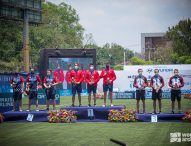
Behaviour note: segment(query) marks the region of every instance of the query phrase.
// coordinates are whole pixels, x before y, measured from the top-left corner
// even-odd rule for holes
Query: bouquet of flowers
[[[135,122],[136,120],[136,113],[135,115],[136,111],[133,109],[129,109],[125,108],[127,109],[115,110],[110,110],[108,117],[108,120],[111,122]]]
[[[4,117],[0,112],[0,123],[2,123],[4,118]]]
[[[187,99],[191,99],[191,94],[186,93],[185,95],[184,93],[184,98]]]
[[[69,111],[62,109],[54,111],[50,111],[48,118],[50,123],[60,123],[58,122],[63,123],[72,123],[76,122],[77,118],[76,113],[76,111],[73,111],[69,110]]]
[[[186,112],[183,118],[181,119],[186,122],[191,122],[191,112]]]

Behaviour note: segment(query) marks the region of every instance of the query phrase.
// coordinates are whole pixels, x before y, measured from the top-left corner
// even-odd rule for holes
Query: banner
[[[191,93],[191,65],[132,65],[134,66],[130,65],[129,66],[125,66],[123,71],[115,71],[117,78],[114,83],[114,88],[118,88],[119,92],[127,92],[131,91],[135,92],[136,89],[133,86],[134,77],[138,75],[138,70],[139,68],[143,69],[143,74],[148,80],[149,83],[151,79],[151,78],[154,74],[154,69],[159,69],[159,73],[164,79],[165,85],[163,88],[163,98],[170,98],[170,92],[171,88],[168,85],[169,79],[173,74],[174,69],[179,69],[179,72],[180,74],[183,78],[185,83],[183,88],[181,89],[182,93],[183,94],[187,93]],[[151,98],[152,93],[151,95],[152,90],[151,87],[147,87],[146,90],[146,98]],[[102,90],[102,84],[99,83],[98,88],[100,90]]]

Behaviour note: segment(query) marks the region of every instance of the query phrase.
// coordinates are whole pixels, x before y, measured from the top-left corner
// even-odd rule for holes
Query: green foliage
[[[49,2],[43,3],[42,7],[43,11],[42,16],[43,19],[41,24],[37,26],[35,25],[29,25],[29,39],[30,57],[30,61],[34,67],[37,65],[39,57],[40,49],[47,48],[81,48],[83,44],[82,42],[84,29],[79,23],[79,18],[77,14],[75,9],[74,9],[69,5],[62,3],[60,5],[56,5]],[[5,21],[0,20],[0,25],[0,60],[7,62],[8,63],[3,65],[11,70],[9,63],[13,61],[16,66],[21,66],[22,59],[22,37],[23,25],[21,22]]]
[[[170,39],[173,43],[173,50],[174,54],[172,56],[171,54],[172,62],[175,63],[185,63],[186,57],[181,57],[184,56],[191,56],[191,39],[191,21],[189,18],[184,20],[179,21],[179,23],[177,25],[170,28],[170,26],[166,34],[167,38]],[[177,56],[182,58],[177,59]]]
[[[132,57],[130,61],[132,65],[144,65],[145,63],[146,62],[142,59],[137,57]]]
[[[123,70],[123,66],[121,64],[117,64],[119,65],[114,66],[114,70]]]

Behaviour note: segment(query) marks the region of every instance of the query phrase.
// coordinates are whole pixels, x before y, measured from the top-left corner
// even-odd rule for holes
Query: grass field
[[[170,143],[170,133],[177,132],[187,133],[191,133],[191,124],[189,123],[165,122],[167,123],[146,123],[142,122],[128,123],[87,123],[79,122],[71,124],[65,123],[55,123],[57,124],[49,123],[23,123],[7,122],[0,125],[0,146],[16,146],[14,145],[23,146],[42,146],[46,145],[55,146],[65,146],[70,145],[89,146],[112,145],[117,145],[110,142],[110,137],[124,142],[130,146],[136,146],[142,145],[146,146],[151,145],[160,145],[158,146],[167,145],[191,145],[191,142]],[[114,100],[114,105],[125,105],[130,108],[135,108],[136,101],[132,99],[126,100]],[[171,113],[171,103],[169,99],[163,99],[163,112]],[[186,99],[182,99],[182,110],[185,111],[191,109],[191,100]],[[56,107],[71,105],[71,97],[61,97],[61,105]],[[148,99],[146,101],[147,112],[152,112],[152,100]],[[82,104],[87,106],[87,97],[83,97]],[[26,109],[27,107],[27,99],[24,99],[24,104],[23,108]],[[102,105],[103,101],[102,99],[97,100],[97,105]],[[46,106],[40,106],[40,109],[44,109]],[[77,100],[76,103],[77,106]],[[176,107],[177,110],[177,104]]]

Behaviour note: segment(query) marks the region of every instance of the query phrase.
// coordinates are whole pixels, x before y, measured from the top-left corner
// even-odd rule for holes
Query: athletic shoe
[[[79,104],[79,108],[80,107],[83,105]]]
[[[22,112],[22,109],[18,110],[21,112]]]
[[[70,106],[74,107],[76,105],[73,104]]]
[[[112,107],[115,105],[111,104],[111,108]]]
[[[96,106],[96,104],[93,105]]]
[[[106,105],[102,105],[102,107],[106,107]]]
[[[91,104],[88,104],[88,107],[91,107]]]
[[[31,110],[28,110],[30,109],[26,110],[28,112]]]
[[[156,112],[154,110],[152,114],[156,114]]]
[[[174,111],[170,112],[173,114],[174,114]]]
[[[39,109],[36,109],[36,111],[39,111]]]

